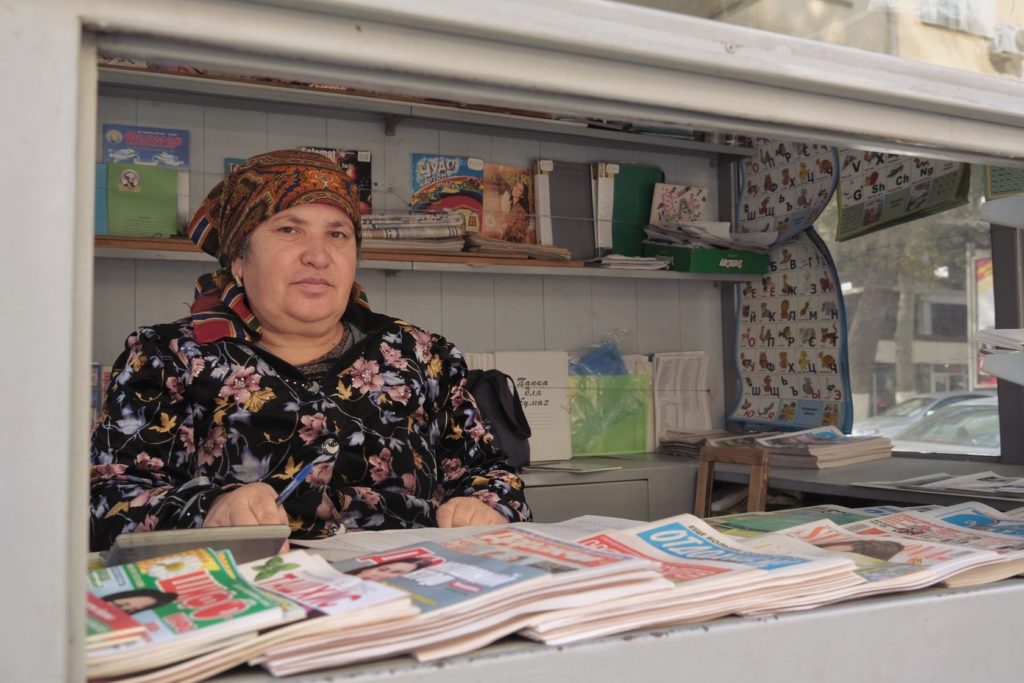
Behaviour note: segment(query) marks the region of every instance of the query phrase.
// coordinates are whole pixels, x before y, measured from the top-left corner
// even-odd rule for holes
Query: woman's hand
[[[437,526],[441,528],[501,524],[507,523],[507,519],[502,515],[485,503],[474,497],[470,496],[454,498],[439,506],[437,512]]]
[[[274,488],[262,482],[247,484],[220,495],[214,500],[204,522],[203,527],[284,524],[290,523],[284,509],[275,502],[277,493]]]

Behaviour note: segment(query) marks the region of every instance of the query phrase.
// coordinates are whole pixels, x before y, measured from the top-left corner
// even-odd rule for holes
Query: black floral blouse
[[[109,547],[118,533],[200,526],[216,494],[257,480],[289,493],[285,505],[294,537],[319,538],[345,528],[376,529],[434,526],[436,506],[456,496],[475,496],[512,521],[528,521],[532,516],[525,502],[522,482],[496,450],[465,385],[466,366],[458,349],[443,338],[353,304],[344,317],[367,335],[342,355],[322,383],[305,379],[294,367],[245,339],[228,336],[206,344],[195,339],[192,319],[141,328],[127,339],[125,351],[115,363],[100,419],[93,429],[91,455],[91,544],[94,551]]]

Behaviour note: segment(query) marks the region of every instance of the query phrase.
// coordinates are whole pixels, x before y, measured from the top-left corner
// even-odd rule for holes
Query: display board
[[[842,149],[839,155],[841,160],[839,181],[837,241],[843,241],[884,228],[951,209],[967,203],[970,184],[970,165],[965,163],[862,151],[853,149]]]
[[[812,226],[828,203],[835,189],[838,175],[836,149],[829,146],[810,143],[756,138],[755,143],[756,154],[743,160],[740,166],[733,231],[743,233],[775,233],[774,242],[786,241]]]
[[[847,352],[846,317],[835,265],[824,243],[812,228],[791,240],[774,246],[770,253],[770,273],[738,287],[736,364],[740,385],[738,401],[728,419],[745,430],[772,429],[800,429],[832,424],[846,432],[851,431],[853,418]]]

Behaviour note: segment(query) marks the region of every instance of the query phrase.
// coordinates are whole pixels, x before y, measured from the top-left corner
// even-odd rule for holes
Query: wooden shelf
[[[734,274],[684,273],[664,270],[652,271],[584,267],[581,261],[553,261],[458,254],[421,254],[363,251],[360,255],[359,267],[377,270],[412,270],[424,272],[449,272],[567,276],[609,278],[695,280],[710,281],[746,281],[758,276]],[[199,261],[214,264],[214,259],[185,238],[152,238],[108,236],[98,235],[95,239],[95,258]]]

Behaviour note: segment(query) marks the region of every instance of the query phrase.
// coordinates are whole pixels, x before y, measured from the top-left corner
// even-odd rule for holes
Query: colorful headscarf
[[[356,230],[357,245],[361,239],[359,204],[357,187],[337,164],[319,153],[296,150],[278,150],[257,155],[240,164],[228,177],[213,188],[188,225],[189,238],[206,252],[218,258],[223,267],[229,267],[231,260],[237,256],[246,237],[260,224],[277,213],[297,204],[313,203],[330,205],[342,210],[351,219]]]
[[[280,150],[257,155],[240,164],[228,177],[213,188],[190,222],[188,232],[189,238],[207,253],[218,258],[222,269],[200,276],[196,284],[195,299],[191,307],[194,329],[198,342],[209,342],[225,337],[252,339],[259,336],[260,324],[248,305],[243,288],[233,281],[230,271],[231,261],[239,255],[246,238],[259,225],[272,216],[294,205],[311,203],[324,204],[340,209],[353,221],[358,246],[361,241],[358,189],[337,164],[321,154],[296,150]],[[366,305],[365,297],[358,283],[353,283],[352,301]]]

